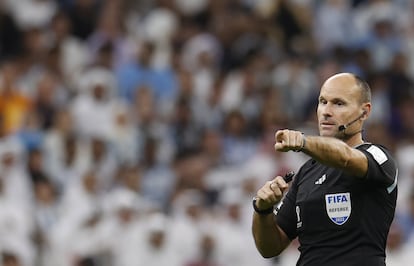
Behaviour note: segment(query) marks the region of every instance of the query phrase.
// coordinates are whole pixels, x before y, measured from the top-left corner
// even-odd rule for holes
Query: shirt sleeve
[[[297,232],[296,227],[297,221],[296,210],[296,204],[297,184],[298,176],[296,176],[291,184],[289,190],[283,199],[281,205],[280,205],[276,215],[276,222],[278,225],[285,233],[289,237],[290,241],[297,237]]]
[[[397,165],[394,159],[388,150],[382,146],[378,145],[371,144],[369,145],[365,145],[360,149],[366,156],[368,160],[368,170],[366,176],[367,181],[371,181],[380,185],[386,186],[389,193],[391,193],[397,184],[397,180],[398,170]]]

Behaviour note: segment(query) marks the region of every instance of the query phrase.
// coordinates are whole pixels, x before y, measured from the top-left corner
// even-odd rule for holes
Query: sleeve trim
[[[398,169],[397,167],[396,172],[393,184],[391,184],[388,188],[387,186],[387,191],[389,195],[394,189],[395,189],[397,185],[398,173]]]

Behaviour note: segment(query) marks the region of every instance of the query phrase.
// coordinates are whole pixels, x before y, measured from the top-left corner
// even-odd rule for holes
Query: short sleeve
[[[397,180],[398,170],[397,165],[395,160],[388,150],[384,147],[380,145],[368,144],[369,145],[364,145],[359,149],[365,154],[368,160],[368,170],[366,176],[367,181],[371,181],[380,185],[384,185],[387,189],[390,194],[393,191],[397,184]]]
[[[297,221],[295,207],[296,209],[296,205],[297,183],[297,176],[293,181],[289,190],[285,196],[277,212],[276,217],[276,222],[280,228],[284,231],[287,236],[292,240],[297,237],[297,232],[296,227]]]

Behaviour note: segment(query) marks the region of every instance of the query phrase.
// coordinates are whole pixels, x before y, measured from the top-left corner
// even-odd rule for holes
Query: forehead
[[[360,90],[357,85],[354,77],[350,75],[337,75],[332,77],[325,82],[321,88],[320,92],[320,96],[327,100],[332,99],[342,99],[348,101],[353,101],[357,102],[360,100],[361,94]]]

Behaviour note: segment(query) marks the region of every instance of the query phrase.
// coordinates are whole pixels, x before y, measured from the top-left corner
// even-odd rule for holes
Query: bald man
[[[266,258],[277,256],[288,246],[293,239],[298,238],[300,255],[297,265],[316,266],[384,266],[386,241],[391,223],[394,217],[397,194],[397,176],[398,172],[395,160],[385,147],[364,141],[361,133],[364,121],[369,117],[371,109],[371,95],[369,85],[360,78],[350,73],[339,73],[326,80],[320,90],[317,112],[320,136],[306,136],[301,132],[288,129],[280,130],[275,133],[275,151],[280,152],[297,151],[305,153],[311,157],[299,170],[284,198],[283,193],[289,186],[280,175],[259,189],[253,203],[254,210],[252,228],[257,250]]]

